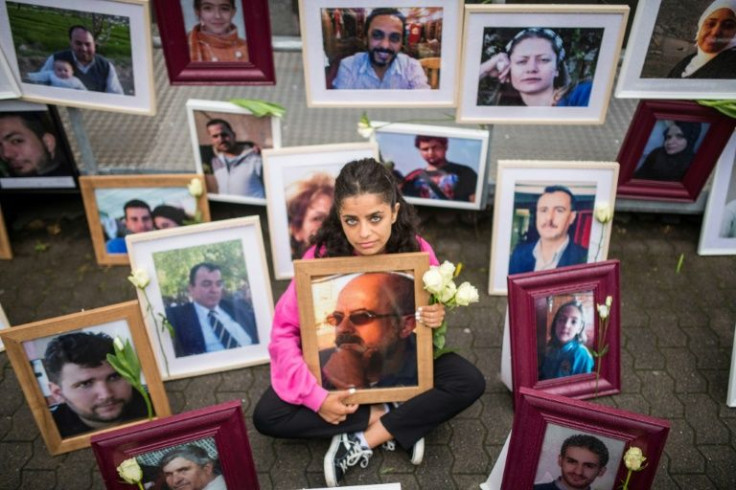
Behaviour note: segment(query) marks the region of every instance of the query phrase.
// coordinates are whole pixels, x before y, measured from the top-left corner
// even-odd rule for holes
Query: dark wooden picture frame
[[[332,300],[337,301],[338,294],[347,285],[338,283],[344,276],[361,275],[367,273],[407,273],[414,277],[414,310],[410,313],[390,314],[386,311],[373,311],[384,316],[404,317],[410,315],[412,320],[416,308],[427,304],[428,294],[423,290],[422,277],[430,266],[427,252],[417,252],[374,256],[339,257],[314,260],[294,260],[295,278],[299,307],[302,347],[306,363],[319,384],[323,384],[322,360],[328,362],[325,355],[333,347],[320,346],[320,328],[331,329],[326,322],[316,318],[332,311]],[[377,403],[407,400],[431,388],[433,383],[432,331],[417,322],[414,328],[415,340],[417,384],[409,386],[401,385],[383,387],[379,385],[364,388],[358,386],[355,394],[346,399],[346,403]],[[383,281],[375,294],[396,294],[395,287]],[[322,344],[334,345],[334,330]],[[316,291],[314,286],[319,283],[328,284],[329,288]],[[389,375],[401,377],[404,365],[397,371]],[[372,321],[390,321],[385,318],[376,318]],[[379,354],[372,359],[384,359]],[[398,304],[389,299],[388,304]],[[341,323],[352,321],[344,318]],[[377,346],[375,350],[379,351],[382,346]]]
[[[624,444],[624,450],[634,447],[640,448],[647,459],[641,471],[633,472],[629,482],[630,488],[651,488],[669,431],[669,421],[652,417],[525,388],[520,389],[520,401],[516,409],[504,473],[502,488],[510,490],[532,489],[542,453],[545,433],[550,425],[568,428],[580,433],[615,440]],[[615,489],[625,479],[627,471],[620,451],[617,464],[611,457],[606,470],[615,474]]]
[[[554,394],[581,399],[618,393],[621,387],[620,366],[620,295],[619,262],[615,260],[559,268],[552,270],[512,275],[508,277],[509,311],[514,400],[518,404],[521,387],[528,387]],[[591,373],[573,374],[542,380],[539,375],[542,360],[539,354],[546,344],[540,344],[540,338],[546,339],[547,331],[540,335],[536,304],[540,300],[547,300],[553,296],[575,296],[581,293],[592,293],[593,306],[605,303],[608,295],[612,297],[605,338],[599,338],[601,323],[599,315],[595,314],[592,340],[591,355],[593,350],[602,351],[607,344],[607,354],[596,359]],[[600,377],[596,386],[596,370],[600,362]]]
[[[631,125],[623,142],[617,159],[621,165],[618,183],[618,195],[622,198],[665,201],[694,202],[698,197],[736,125],[736,120],[728,117],[713,109],[690,101],[679,101],[645,100],[640,102],[632,119]],[[636,178],[637,165],[642,158],[658,121],[670,121],[690,123],[701,123],[698,148],[680,180],[672,181]],[[702,135],[704,123],[708,124],[704,136]],[[686,148],[683,152],[690,150]]]
[[[276,83],[271,36],[268,0],[241,0],[235,3],[237,7],[235,15],[243,16],[247,43],[248,61],[240,62],[211,61],[201,62],[191,60],[181,0],[157,0],[154,4],[170,82],[173,85],[272,85]]]
[[[206,438],[214,439],[221,472],[229,488],[238,488],[259,489],[256,471],[245,425],[240,400],[234,400],[216,405],[183,413],[137,426],[131,429],[123,429],[99,435],[92,438],[92,447],[107,489],[129,490],[131,486],[120,479],[116,468],[122,461],[146,453],[158,453],[175,446],[179,446]]]

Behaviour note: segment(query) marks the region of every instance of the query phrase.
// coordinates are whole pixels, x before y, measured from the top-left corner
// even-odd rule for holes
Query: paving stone
[[[701,451],[706,459],[707,473],[714,483],[716,488],[729,489],[736,488],[736,473],[733,469],[733,465],[736,460],[736,453],[733,448],[722,446],[712,446],[704,445],[698,447]]]
[[[675,380],[675,391],[678,393],[688,393],[703,392],[707,390],[707,384],[706,380],[699,372],[697,368],[697,360],[693,354],[688,350],[683,348],[666,348],[661,350],[666,359],[668,371],[678,374]]]
[[[705,489],[717,488],[712,480],[703,474],[699,474],[691,475],[693,474],[681,475],[673,474],[672,479],[678,484],[680,489],[684,490]]]
[[[674,474],[681,473],[702,473],[705,469],[705,459],[695,445],[695,432],[685,419],[680,418],[669,420],[671,426],[666,445],[665,452],[669,457],[669,471]]]
[[[684,417],[684,409],[683,405],[673,392],[674,383],[667,373],[662,371],[644,371],[639,373],[642,380],[642,394],[650,403],[651,407],[651,411],[650,415],[657,417],[665,418]]]
[[[0,459],[3,463],[3,478],[0,478],[0,489],[14,489],[19,487],[21,480],[21,471],[25,463],[31,456],[32,448],[30,443],[26,442],[14,442],[10,443],[4,442],[0,442]]]
[[[465,420],[455,419],[449,422],[453,429],[453,437],[450,443],[450,450],[456,455],[462,454],[463,458],[456,458],[452,469],[454,473],[458,473],[481,472],[485,470],[490,460],[488,456],[483,449],[483,443],[485,436],[485,431],[482,425],[477,423],[477,420]]]
[[[697,358],[698,362],[698,368],[703,369],[728,369],[730,362],[731,348],[727,349],[719,345],[719,340],[716,334],[712,332],[709,328],[705,327],[696,330],[686,332],[690,339],[688,345],[690,349]]]
[[[728,444],[730,437],[730,433],[728,429],[717,417],[718,406],[710,397],[705,394],[682,394],[677,396],[683,403],[685,407],[685,417],[687,421],[696,432],[696,436],[695,443],[699,446],[703,444]]]
[[[626,348],[631,354],[635,360],[634,365],[635,369],[640,370],[647,370],[664,369],[664,358],[657,348],[655,337],[651,335],[647,335],[644,330],[636,333],[629,329],[627,329],[627,336],[633,337],[636,341],[627,342]]]
[[[451,449],[446,446],[439,446],[436,451],[425,455],[425,459],[422,466],[422,471],[418,471],[416,475],[420,488],[454,489],[455,485],[452,478],[452,468],[457,459]]]

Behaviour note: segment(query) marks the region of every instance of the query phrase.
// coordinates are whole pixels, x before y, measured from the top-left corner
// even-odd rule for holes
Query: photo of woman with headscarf
[[[597,49],[585,52],[571,60],[562,37],[555,31],[549,28],[531,27],[519,31],[500,49],[496,46],[503,37],[501,32],[491,33],[487,31],[484,40],[488,45],[484,51],[484,58],[489,51],[495,52],[480,65],[479,105],[520,106],[563,106],[588,107],[592,86],[592,76],[595,70],[595,63],[597,56]],[[488,82],[488,78],[494,94],[489,99],[487,87]],[[569,65],[576,67],[575,80],[571,77]],[[579,36],[595,44],[595,36]],[[575,29],[561,29],[566,32]]]
[[[633,178],[663,181],[681,181],[692,163],[697,149],[696,147],[702,132],[702,123],[664,120],[665,129],[662,133],[664,140],[663,144],[650,152],[646,157],[643,164],[635,171]],[[650,138],[650,142],[655,138],[659,138],[656,124]]]
[[[667,78],[722,79],[736,79],[736,0],[715,0],[703,12],[698,21],[695,39],[697,51],[679,61],[669,73]]]

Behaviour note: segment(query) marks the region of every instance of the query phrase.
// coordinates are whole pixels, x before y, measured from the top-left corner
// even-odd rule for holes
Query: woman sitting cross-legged
[[[423,456],[425,435],[469,406],[485,391],[485,378],[474,365],[455,353],[446,353],[434,361],[433,388],[400,404],[359,405],[345,403],[352,391],[341,387],[360,384],[354,380],[380,383],[381,369],[372,367],[396,364],[392,350],[381,347],[390,325],[398,325],[396,338],[406,338],[412,328],[438,328],[446,314],[441,304],[421,307],[416,311],[404,311],[400,314],[388,314],[366,295],[362,305],[357,304],[359,293],[343,298],[344,288],[335,311],[327,321],[336,327],[338,344],[342,335],[353,344],[344,354],[347,359],[357,351],[363,357],[370,355],[372,368],[357,374],[341,367],[348,364],[345,359],[330,360],[322,369],[334,375],[330,384],[339,389],[331,392],[319,384],[307,366],[301,348],[298,304],[294,280],[276,304],[270,345],[272,386],[263,394],[254,411],[254,425],[262,434],[284,438],[333,438],[323,462],[327,486],[336,486],[349,468],[356,465],[367,466],[375,448],[382,445],[390,450],[394,441],[412,453],[412,463],[420,464]],[[373,159],[349,162],[336,179],[333,205],[303,259],[345,256],[374,256],[379,254],[423,251],[429,253],[431,264],[437,265],[438,261],[430,245],[417,235],[417,218],[414,210],[403,198],[390,171]],[[380,274],[360,276],[362,281],[398,281],[394,278],[379,279]]]

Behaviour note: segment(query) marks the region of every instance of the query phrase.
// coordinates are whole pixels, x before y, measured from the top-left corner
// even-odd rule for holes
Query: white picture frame
[[[110,24],[120,25],[122,19],[127,19],[126,27],[130,42],[130,81],[123,74],[123,70],[116,69],[124,94],[96,91],[91,94],[85,90],[31,83],[26,74],[40,70],[44,60],[31,60],[31,54],[26,52],[24,43],[15,44],[11,27],[15,23],[10,15],[7,2],[0,3],[0,40],[3,46],[7,46],[5,53],[14,76],[19,82],[23,100],[91,109],[121,112],[143,115],[155,115],[156,109],[153,73],[151,26],[148,0],[77,0],[73,4],[62,0],[13,0],[14,4],[30,6],[41,24],[44,20],[43,15],[67,17],[70,26],[80,24],[92,29],[90,15],[95,14],[109,19]],[[66,31],[57,36],[53,43],[44,46],[49,55],[69,49],[69,37]],[[103,47],[98,45],[97,54],[104,56]]]
[[[215,119],[225,120],[231,127],[235,133],[236,141],[243,142],[244,134],[248,143],[253,143],[260,149],[262,162],[260,180],[265,190],[265,183],[263,178],[265,163],[263,159],[262,150],[281,147],[281,121],[279,117],[272,116],[256,117],[250,111],[229,102],[189,99],[186,104],[192,147],[197,173],[205,175],[205,180],[208,200],[258,205],[266,205],[267,200],[265,196],[258,195],[253,192],[240,194],[223,192],[218,188],[216,193],[212,191],[218,186],[218,180],[212,169],[212,165],[205,161],[205,154],[215,156],[210,141],[206,126],[207,121]]]
[[[510,257],[516,245],[530,244],[536,232],[536,225],[533,218],[537,200],[547,185],[561,185],[566,187],[576,196],[577,206],[575,210],[577,214],[570,228],[589,238],[587,257],[587,263],[606,260],[611,230],[610,224],[603,225],[592,216],[596,206],[606,205],[614,209],[619,166],[618,162],[535,161],[529,160],[499,160],[495,194],[489,289],[490,295],[505,295],[507,290],[507,277],[509,273]],[[526,241],[522,239],[526,234]]]
[[[730,369],[728,387],[726,404],[730,407],[736,407],[736,340],[733,346]],[[736,326],[735,331],[736,333]]]
[[[2,49],[0,49],[0,100],[5,99],[10,99],[19,98],[21,94],[20,87],[9,65],[6,57]]]
[[[10,324],[6,314],[1,304],[0,305],[0,330],[4,330],[5,329],[10,328]],[[2,341],[2,339],[0,339],[0,352],[2,352],[6,349]]]
[[[384,0],[299,0],[307,104],[310,107],[455,107],[456,93],[463,2],[459,0],[396,0],[388,3]],[[414,15],[420,24],[430,32],[422,34],[422,39],[427,38],[426,49],[420,47],[421,41],[417,42],[416,54],[412,52],[411,34],[405,35],[402,45],[402,53],[413,58],[435,58],[434,63],[439,62],[439,79],[437,88],[423,89],[341,89],[329,88],[342,58],[365,49],[364,23],[373,8],[396,8],[407,17],[409,25]],[[334,20],[327,11],[335,8],[361,11],[356,21],[356,34],[345,28],[345,34],[338,37],[334,31]],[[424,70],[430,73],[428,80],[432,86],[431,67]],[[438,57],[434,52],[432,45],[440,47]],[[441,34],[433,33],[441,28]]]
[[[132,271],[145,271],[151,281],[144,289],[136,288],[143,316],[159,369],[164,380],[182,378],[256,365],[270,362],[267,347],[273,315],[273,301],[260,224],[258,215],[126,236]],[[203,345],[197,346],[191,341],[191,328],[178,326],[176,318],[182,318],[187,312],[180,309],[181,316],[172,315],[175,308],[190,305],[194,311],[193,299],[185,292],[189,282],[191,269],[203,262],[213,263],[221,268],[221,278],[224,282],[221,301],[229,300],[236,315],[232,317],[247,331],[237,317],[237,304],[249,303],[256,326],[249,335],[258,332],[251,345],[245,345],[207,352]],[[175,333],[183,332],[177,341],[178,347],[160,320],[162,315],[167,316]],[[178,302],[168,301],[174,296],[167,292],[164,300],[164,291],[173,283],[178,292]],[[183,263],[176,275],[169,272],[171,263]],[[190,339],[186,341],[192,347],[184,346],[184,334]],[[167,274],[160,274],[165,269]]]
[[[697,20],[709,3],[695,0],[649,0],[639,2],[632,25],[617,85],[615,95],[619,98],[664,99],[736,99],[736,79],[705,79],[689,78],[685,79],[669,78],[662,72],[663,76],[642,78],[641,76],[649,61],[663,58],[662,48],[650,55],[650,44],[666,42],[673,53],[678,53],[678,59],[683,58],[682,51],[693,51],[693,42],[698,31]],[[674,19],[669,22],[660,21],[659,16],[661,10],[668,11],[667,19],[672,18],[666,5],[677,3],[678,11],[688,11],[688,19]],[[680,23],[692,23],[691,38],[686,36],[676,39],[664,39],[665,34],[672,34],[673,27],[681,29]]]
[[[698,255],[736,255],[736,131],[730,138],[719,158],[714,171],[711,187],[704,215],[698,247]]]
[[[458,123],[549,124],[604,124],[629,10],[627,6],[559,5],[468,5],[465,9],[458,104],[456,119]],[[589,93],[589,97],[576,96],[570,99],[567,106],[527,106],[519,100],[513,103],[499,100],[488,104],[484,94],[486,80],[481,80],[481,61],[490,61],[489,53],[483,50],[503,41],[499,49],[505,52],[514,37],[524,29],[536,27],[554,31],[560,40],[572,37],[574,33],[583,29],[596,39],[587,53],[597,53],[597,58],[590,68],[594,69],[591,81],[585,74],[573,79],[575,91]],[[566,71],[573,72],[569,54],[565,63]],[[563,45],[568,52],[572,47]]]
[[[402,192],[407,202],[418,205],[458,209],[480,210],[485,206],[487,193],[488,151],[490,136],[489,130],[471,129],[442,126],[433,126],[373,121],[371,125],[375,128],[372,138],[378,144],[381,157],[385,162],[391,161],[394,165],[393,169],[396,176],[403,176]],[[427,166],[415,144],[415,137],[419,135],[447,139],[447,152],[446,159],[448,163],[459,164],[470,168],[476,175],[472,201],[456,199],[443,199],[436,197],[418,197],[411,195],[417,193],[407,187],[406,177],[413,171],[418,170]]]
[[[334,190],[334,180],[338,175],[343,166],[351,161],[367,158],[378,158],[378,146],[370,141],[360,143],[348,143],[293,147],[263,151],[265,183],[266,187],[268,220],[274,275],[276,279],[288,279],[294,276],[292,257],[292,234],[290,230],[288,212],[288,201],[294,187],[307,178],[323,175],[333,179],[332,187]],[[328,212],[329,207],[325,206]],[[330,205],[332,200],[330,195]]]

